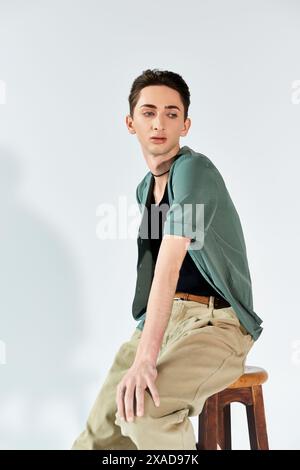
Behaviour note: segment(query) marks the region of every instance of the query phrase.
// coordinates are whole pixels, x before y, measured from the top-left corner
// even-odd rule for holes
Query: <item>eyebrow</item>
[[[175,105],[167,105],[163,108],[168,109],[178,109],[176,110],[181,111],[179,107]],[[151,104],[144,104],[140,106],[140,108],[145,107],[147,107],[157,109],[157,107],[155,105]]]

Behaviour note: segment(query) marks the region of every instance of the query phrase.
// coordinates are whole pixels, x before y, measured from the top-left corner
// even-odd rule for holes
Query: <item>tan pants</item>
[[[117,415],[116,394],[116,387],[134,360],[136,351],[142,333],[137,327],[129,340],[122,344],[116,356],[88,417],[86,427],[72,444],[72,450],[83,449],[98,449],[115,450],[132,449],[136,450],[177,449],[196,450],[196,442],[193,426],[189,416],[199,415],[207,397],[227,387],[242,374],[247,354],[255,342],[241,325],[232,307],[214,309],[213,304],[214,297],[211,295],[209,306],[193,301],[174,299],[169,322],[165,332],[157,362],[158,375],[155,383],[160,397],[160,406],[156,407],[148,389],[145,390],[144,415],[140,417],[134,416],[133,422],[121,421]]]

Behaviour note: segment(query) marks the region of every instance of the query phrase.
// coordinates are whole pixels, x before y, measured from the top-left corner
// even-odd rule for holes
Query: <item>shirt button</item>
[[[142,263],[140,263],[139,266],[140,269],[142,267]]]

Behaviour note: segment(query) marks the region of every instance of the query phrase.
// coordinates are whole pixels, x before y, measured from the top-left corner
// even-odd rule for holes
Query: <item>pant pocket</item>
[[[168,333],[166,343],[170,344],[181,339],[181,338],[185,337],[190,334],[196,330],[205,326],[209,324],[209,318],[203,318],[196,315],[183,319],[172,328]]]

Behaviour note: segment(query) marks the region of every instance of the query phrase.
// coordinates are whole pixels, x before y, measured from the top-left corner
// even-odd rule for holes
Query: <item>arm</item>
[[[132,365],[118,385],[116,401],[119,415],[121,419],[127,419],[131,422],[135,413],[134,406],[134,396],[135,394],[137,404],[136,411],[137,416],[142,416],[144,407],[144,390],[148,387],[156,405],[159,406],[159,397],[157,389],[154,383],[157,377],[156,362],[166,327],[168,323],[180,269],[188,246],[191,239],[187,238],[169,235],[165,235],[161,243],[147,306],[147,314],[141,338],[140,339],[135,359]]]
[[[147,306],[147,313],[145,323],[134,362],[138,363],[145,360],[154,365],[155,365],[165,330],[169,321],[173,300],[181,266],[190,242],[190,238],[169,235],[165,235],[161,243],[155,268],[153,280]]]

